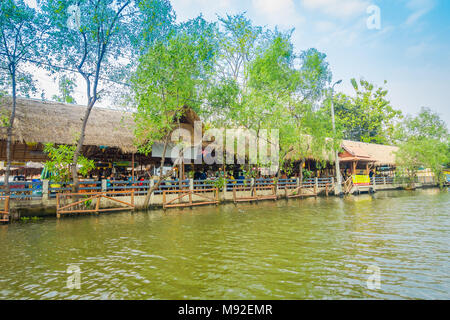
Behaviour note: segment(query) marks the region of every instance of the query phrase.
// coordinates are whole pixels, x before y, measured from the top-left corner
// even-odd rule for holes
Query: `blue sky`
[[[271,27],[278,26],[282,29],[294,28],[293,41],[298,51],[313,47],[327,54],[333,74],[334,80],[343,79],[343,83],[337,90],[350,94],[354,93],[349,81],[352,77],[363,78],[381,86],[384,80],[388,80],[389,97],[393,106],[407,113],[417,113],[421,106],[426,106],[438,112],[446,122],[450,125],[450,105],[449,101],[450,89],[450,1],[445,0],[255,0],[170,0],[180,22],[202,13],[207,20],[216,20],[216,14],[235,13],[246,11],[255,24]],[[367,27],[367,21],[372,14],[366,11],[372,5],[376,5],[380,10],[381,25],[379,29]]]

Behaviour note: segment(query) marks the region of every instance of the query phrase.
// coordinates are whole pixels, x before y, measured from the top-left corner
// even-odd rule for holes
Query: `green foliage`
[[[303,180],[305,180],[311,178],[313,174],[313,172],[305,168],[301,169],[303,170]]]
[[[0,112],[0,126],[3,127],[8,127],[10,123],[10,114],[7,110],[3,109],[1,109]],[[0,101],[1,103],[1,99],[0,97]]]
[[[215,187],[219,189],[219,190],[223,189],[226,185],[226,179],[222,176],[219,177],[213,181],[214,188]]]
[[[62,75],[59,80],[58,85],[59,83],[59,95],[53,95],[52,99],[59,102],[74,104],[76,103],[75,98],[72,96],[77,85],[76,84],[75,80],[70,78],[65,75]]]
[[[42,39],[47,27],[47,23],[42,15],[34,9],[30,7],[22,0],[4,0],[0,2],[0,57],[0,89],[5,88],[8,92],[12,87],[13,77],[16,86],[15,90],[25,96],[29,96],[30,91],[35,93],[36,89],[32,74],[22,67],[23,64],[27,59],[37,61],[41,60],[40,50],[43,43]]]
[[[88,100],[99,98],[98,91],[105,90],[116,91],[115,83],[128,81],[137,63],[138,54],[142,53],[156,39],[161,37],[170,30],[175,17],[169,1],[165,0],[70,0],[66,1],[56,0],[44,0],[42,9],[48,19],[52,22],[46,46],[46,51],[53,67],[49,69],[54,72],[65,73],[59,66],[75,70],[83,77],[88,86]],[[80,19],[76,19],[76,11],[68,9],[78,7],[80,14]],[[121,86],[121,90],[126,90],[126,87]]]
[[[396,161],[400,170],[406,174],[411,179],[416,176],[418,170],[422,167],[431,169],[441,186],[445,179],[443,172],[444,167],[450,160],[449,136],[448,129],[444,121],[440,119],[439,115],[426,108],[422,108],[419,114],[415,117],[407,116],[403,122],[398,127],[395,135],[399,149],[396,155]]]
[[[51,180],[58,182],[66,182],[70,181],[71,173],[71,168],[74,154],[76,146],[61,145],[55,146],[51,143],[47,143],[44,148],[44,152],[46,153],[50,160],[46,161],[44,165],[47,170],[52,173]],[[88,159],[83,156],[79,156],[78,161],[79,168],[79,172],[85,177],[91,170],[95,168],[94,161]]]
[[[137,107],[135,115],[136,128],[135,132],[137,143],[141,152],[148,154],[151,150],[153,143],[163,140],[172,130],[175,124],[183,114],[185,105],[198,110],[201,100],[205,93],[208,76],[213,67],[215,44],[211,39],[211,26],[202,23],[201,29],[197,29],[194,35],[182,28],[172,33],[170,37],[166,40],[155,41],[146,54],[141,57],[137,72],[133,80],[133,85]]]
[[[355,97],[350,97],[343,94],[339,94],[335,96],[334,103],[335,111],[338,124],[343,130],[343,138],[351,140],[372,143],[387,144],[392,142],[395,125],[397,121],[401,119],[402,116],[400,111],[393,108],[387,98],[388,91],[382,87],[376,87],[371,83],[361,79],[358,83],[355,79],[351,79],[351,83],[355,91]]]

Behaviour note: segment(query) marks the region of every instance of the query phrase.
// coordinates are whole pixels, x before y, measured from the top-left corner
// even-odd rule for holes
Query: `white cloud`
[[[409,46],[405,51],[405,56],[412,59],[416,58],[420,58],[429,53],[435,50],[435,48],[430,42],[426,41],[421,41],[421,42],[414,45]]]
[[[314,23],[315,30],[319,32],[326,33],[336,30],[336,26],[333,22],[327,21],[321,20],[323,21],[318,21]]]
[[[302,4],[306,9],[319,11],[333,17],[345,19],[359,15],[364,14],[367,8],[370,4],[370,2],[365,0],[302,0]]]
[[[36,0],[25,0],[25,3],[30,7],[35,9],[37,8],[37,4]]]
[[[436,0],[410,0],[406,3],[406,7],[413,11],[408,17],[405,23],[408,26],[410,26],[417,22],[419,19],[433,9],[436,4]]]
[[[272,24],[291,28],[293,27],[303,20],[296,10],[295,5],[293,0],[252,0],[252,4],[254,8],[258,13],[262,15]]]
[[[226,12],[234,12],[236,7],[235,4],[236,0],[213,0],[215,1],[207,0],[171,0],[171,4],[176,12],[178,21],[183,21],[198,16],[198,14],[202,13],[206,19],[212,20],[216,20],[216,14],[223,14]]]

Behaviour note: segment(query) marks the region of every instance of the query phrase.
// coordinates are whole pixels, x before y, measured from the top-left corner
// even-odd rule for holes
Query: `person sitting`
[[[200,171],[195,171],[194,174],[193,179],[196,180],[201,180],[202,173],[198,172]]]

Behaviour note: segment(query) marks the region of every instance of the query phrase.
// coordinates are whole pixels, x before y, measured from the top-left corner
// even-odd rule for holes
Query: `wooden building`
[[[343,140],[342,145],[342,152],[339,153],[340,165],[341,169],[346,170],[348,174],[362,174],[366,175],[369,174],[370,170],[379,171],[384,167],[386,172],[395,170],[395,154],[398,150],[398,147],[393,146],[359,142],[347,140]]]
[[[12,161],[23,161],[43,162],[49,159],[43,151],[44,145],[48,143],[73,145],[79,134],[86,108],[85,106],[67,104],[31,99],[18,98],[17,102],[11,149]],[[125,163],[134,161],[137,167],[149,165],[160,165],[161,156],[144,155],[139,153],[135,144],[133,113],[129,111],[109,109],[98,107],[93,107],[87,125],[82,153],[86,157],[93,160],[99,164]],[[191,108],[186,108],[185,114],[180,120],[180,127],[189,130],[193,137],[194,122],[200,120],[196,113]],[[0,132],[0,161],[6,161],[6,129],[4,126]],[[11,99],[7,97],[0,100],[0,113],[5,114],[11,114]],[[158,144],[155,144],[155,149],[158,149]],[[166,159],[169,164],[170,159]]]

